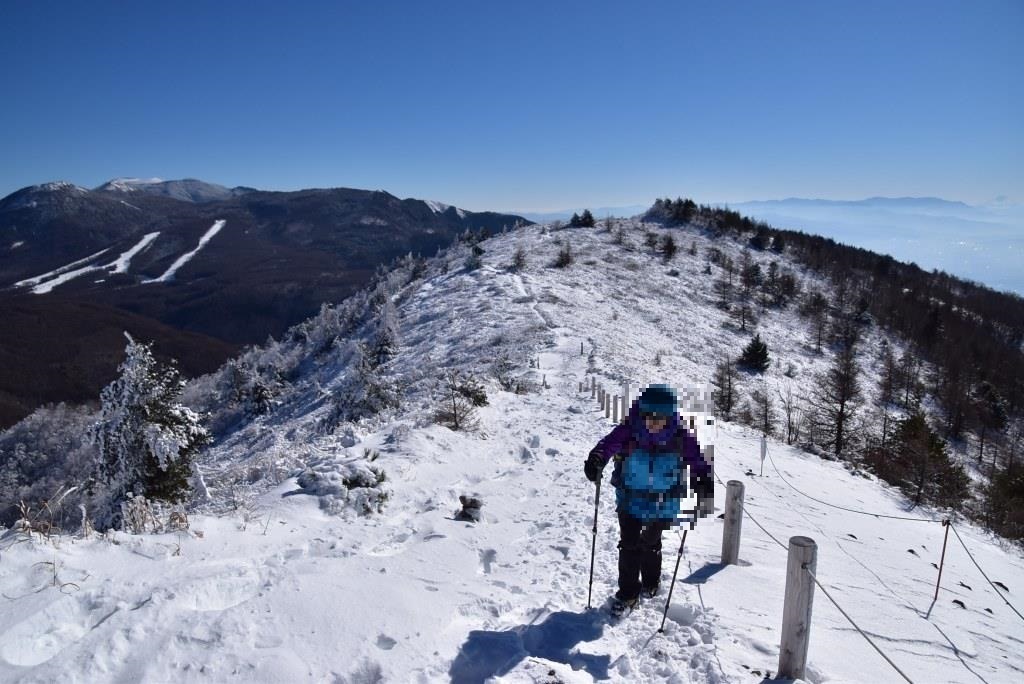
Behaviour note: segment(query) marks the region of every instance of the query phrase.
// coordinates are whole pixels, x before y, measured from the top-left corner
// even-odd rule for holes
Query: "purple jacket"
[[[694,434],[683,425],[678,414],[672,413],[664,429],[656,433],[649,432],[640,413],[638,403],[634,401],[625,423],[617,426],[590,451],[599,455],[604,465],[618,455],[611,481],[617,490],[618,507],[642,519],[664,519],[678,515],[678,500],[685,497],[685,491],[690,488],[700,499],[713,500],[713,466],[704,456]],[[680,480],[685,467],[689,468],[689,486]],[[635,477],[637,467],[644,474],[649,467],[652,477]],[[626,463],[625,476],[623,465],[631,457],[633,462]]]

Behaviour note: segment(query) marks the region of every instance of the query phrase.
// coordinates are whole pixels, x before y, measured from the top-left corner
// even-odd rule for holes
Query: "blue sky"
[[[117,176],[197,177],[217,183],[275,189],[348,186],[450,202],[469,209],[536,210],[649,203],[655,196],[688,195],[702,201],[736,201],[782,197],[938,196],[974,203],[1024,199],[1024,3],[1017,0],[969,2],[530,2],[345,2],[5,3],[0,31],[0,74],[4,86],[0,114],[0,196],[29,184],[63,178],[90,187]]]

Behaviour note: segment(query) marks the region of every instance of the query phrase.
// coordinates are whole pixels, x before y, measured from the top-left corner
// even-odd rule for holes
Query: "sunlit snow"
[[[141,240],[128,250],[119,255],[117,259],[105,265],[90,265],[77,268],[73,268],[79,264],[86,263],[107,250],[103,250],[91,256],[68,265],[47,274],[19,282],[17,286],[32,286],[32,292],[36,294],[43,294],[51,292],[56,287],[88,273],[99,271],[107,271],[113,274],[126,273],[130,265],[131,259],[148,246],[159,235],[158,231],[146,234]]]
[[[581,472],[586,453],[613,426],[581,384],[594,379],[615,394],[627,382],[632,394],[649,381],[703,387],[721,355],[742,349],[752,333],[737,331],[718,308],[704,266],[711,246],[739,259],[739,245],[680,230],[681,249],[670,265],[643,247],[643,225],[625,222],[625,246],[614,244],[612,232],[525,227],[484,241],[481,269],[464,269],[465,251],[441,256],[451,267],[443,273],[434,261],[421,281],[400,282],[393,295],[399,323],[399,352],[387,367],[406,392],[401,410],[324,435],[316,427],[328,409],[322,398],[339,385],[347,369],[335,364],[341,342],[307,364],[279,405],[211,448],[202,464],[215,503],[192,515],[188,533],[20,542],[5,538],[0,559],[0,681],[495,682],[755,682],[773,678],[778,662],[787,554],[774,540],[808,535],[818,544],[817,576],[848,614],[913,681],[1010,683],[1024,679],[1024,624],[1004,602],[1023,603],[1024,565],[1019,551],[958,518],[955,527],[985,572],[1008,588],[1003,597],[987,584],[951,534],[938,601],[932,602],[943,540],[942,511],[911,507],[905,498],[877,480],[771,439],[762,477],[759,433],[732,423],[703,424],[698,435],[706,447],[713,441],[715,470],[721,481],[740,480],[747,487],[739,564],[720,566],[725,485],[715,484],[715,517],[700,519],[687,536],[664,633],[657,632],[680,541],[679,529],[664,535],[663,593],[617,624],[586,606],[595,488]],[[896,682],[900,677],[819,591],[814,597],[807,682]],[[382,513],[330,515],[294,476],[310,463],[365,464],[374,451],[391,495]],[[745,376],[744,388],[808,387],[831,360],[809,348],[803,320],[792,309],[764,312],[757,326],[774,360],[763,381]],[[448,366],[476,371],[485,381],[489,405],[481,408],[481,433],[454,432],[433,422],[438,376]],[[615,591],[617,525],[607,471],[599,509],[593,594],[599,607]],[[486,373],[494,359],[505,352],[536,386],[524,395],[501,391]],[[871,327],[866,331],[861,362],[866,388],[877,380],[881,332]],[[483,498],[481,523],[455,519],[461,493]],[[566,269],[551,268],[563,240],[571,243],[575,262]],[[519,246],[528,264],[516,273],[507,268]],[[218,485],[233,471],[244,484]],[[806,285],[816,278],[796,269]],[[880,514],[924,519],[881,519]]]

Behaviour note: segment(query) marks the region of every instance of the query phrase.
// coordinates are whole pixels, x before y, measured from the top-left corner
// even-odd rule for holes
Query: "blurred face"
[[[645,424],[649,432],[658,432],[663,429],[664,429],[668,421],[667,417],[653,414],[646,414],[644,417]]]

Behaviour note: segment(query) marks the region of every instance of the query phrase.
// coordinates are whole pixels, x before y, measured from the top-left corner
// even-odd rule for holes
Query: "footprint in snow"
[[[0,636],[0,658],[13,666],[32,667],[46,662],[79,640],[110,615],[111,607],[97,615],[92,614],[76,597],[62,596],[53,601],[49,606],[15,625]]]
[[[179,607],[200,612],[228,610],[256,596],[259,590],[260,578],[256,570],[248,566],[228,566],[220,568],[218,573],[185,581],[172,588],[169,596],[170,602]]]

